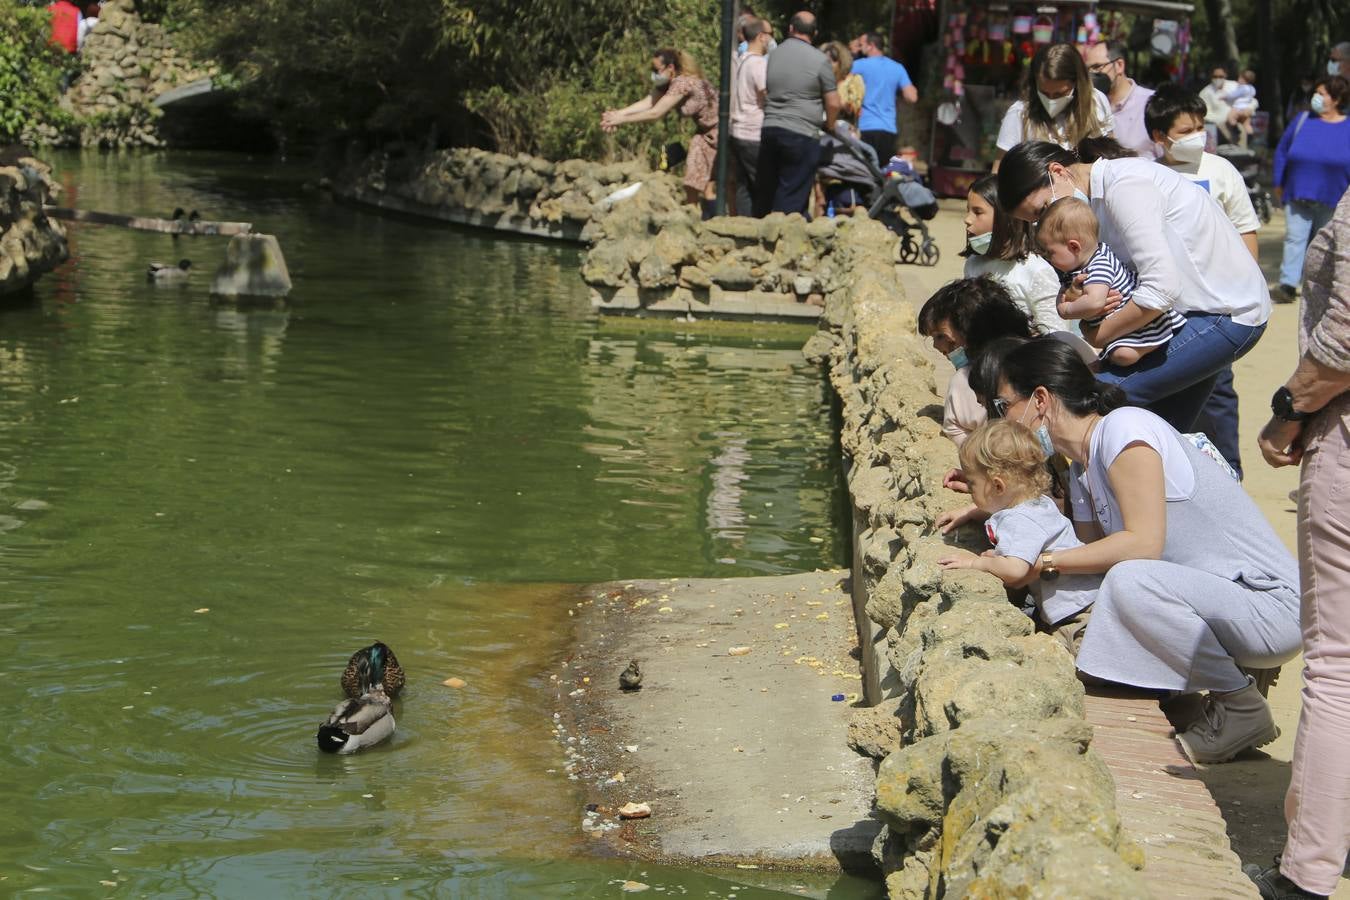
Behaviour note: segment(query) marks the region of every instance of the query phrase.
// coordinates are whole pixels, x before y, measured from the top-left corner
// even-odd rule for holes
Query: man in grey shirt
[[[761,217],[771,212],[803,212],[810,196],[820,153],[819,137],[822,125],[832,134],[840,105],[832,68],[826,56],[812,46],[817,28],[815,15],[801,10],[790,19],[788,37],[769,57],[766,75],[767,101],[761,133],[754,199],[754,214]]]

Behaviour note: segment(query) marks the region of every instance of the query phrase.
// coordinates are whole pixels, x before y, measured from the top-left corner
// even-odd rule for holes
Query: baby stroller
[[[1273,199],[1270,194],[1258,180],[1260,169],[1260,158],[1254,149],[1233,144],[1219,144],[1216,148],[1217,154],[1224,158],[1236,168],[1243,179],[1255,211],[1263,224],[1268,224],[1271,218],[1273,207]]]
[[[869,216],[880,221],[900,236],[899,260],[903,263],[917,263],[926,266],[935,266],[940,259],[940,250],[933,240],[925,223],[938,213],[937,198],[907,162],[899,157],[893,157],[882,172],[884,180],[879,194],[869,210]]]

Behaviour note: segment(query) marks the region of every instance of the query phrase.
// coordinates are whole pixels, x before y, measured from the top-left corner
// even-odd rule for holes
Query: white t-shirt
[[[1131,301],[1145,309],[1230,315],[1235,323],[1255,327],[1269,320],[1271,301],[1263,273],[1220,206],[1183,176],[1167,167],[1141,158],[1100,160],[1092,165],[1089,181],[1090,204],[1099,221],[1099,237],[1122,261],[1136,269],[1140,280]]]
[[[766,88],[767,57],[748,53],[735,61],[733,79],[734,89],[731,96],[730,133],[732,137],[755,143],[759,143],[765,109],[760,105],[758,93]]]
[[[1216,201],[1241,235],[1259,230],[1260,222],[1252,203],[1244,180],[1236,168],[1226,158],[1206,152],[1197,164],[1168,166],[1196,184],[1203,187]]]
[[[1008,109],[1002,121],[996,143],[997,148],[1006,152],[1018,144],[1030,139],[1040,139],[1026,133],[1023,119],[1024,101],[1018,99]],[[1093,96],[1098,119],[1102,126],[1099,134],[1089,136],[1111,135],[1114,130],[1114,120],[1109,99],[1101,92],[1094,89]],[[1054,119],[1054,124],[1057,130],[1062,130],[1068,119],[1069,111],[1067,109]],[[1059,141],[1060,145],[1070,150],[1073,146],[1066,141]]]
[[[1195,471],[1181,443],[1185,439],[1169,424],[1154,413],[1135,407],[1122,407],[1104,416],[1090,437],[1089,462],[1086,472],[1077,462],[1070,466],[1069,497],[1073,520],[1084,522],[1098,522],[1106,536],[1124,528],[1119,505],[1109,481],[1108,470],[1123,450],[1131,444],[1143,443],[1157,451],[1162,460],[1166,501],[1189,499],[1195,489]]]
[[[1022,260],[1005,260],[973,255],[966,258],[963,277],[971,278],[987,274],[1001,282],[1015,301],[1024,308],[1043,333],[1058,331],[1073,331],[1077,330],[1058,315],[1056,305],[1060,284],[1059,276],[1050,264],[1041,257],[1033,254]]]

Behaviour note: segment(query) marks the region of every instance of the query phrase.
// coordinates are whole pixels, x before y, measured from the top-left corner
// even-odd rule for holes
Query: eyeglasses
[[[1011,405],[1010,401],[1000,397],[994,397],[990,403],[995,417],[1001,419],[1006,417]]]
[[[1121,58],[1117,57],[1100,63],[1088,65],[1089,71],[1095,73],[1102,73],[1106,71],[1106,69]]]

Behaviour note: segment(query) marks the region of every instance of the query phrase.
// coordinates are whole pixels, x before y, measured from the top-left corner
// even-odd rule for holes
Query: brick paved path
[[[1231,851],[1223,817],[1193,765],[1185,758],[1172,735],[1172,728],[1155,701],[1093,688],[1086,700],[1087,718],[1096,730],[1093,747],[1102,755],[1116,781],[1117,803],[1123,823],[1145,850],[1147,864],[1143,874],[1157,898],[1255,898],[1259,896],[1251,882],[1243,875],[1238,857]]]

